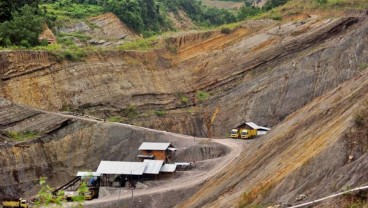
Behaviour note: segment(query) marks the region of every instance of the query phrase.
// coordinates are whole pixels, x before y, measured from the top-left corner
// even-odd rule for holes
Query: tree
[[[11,1],[7,0],[0,0],[0,23],[4,22],[5,21],[11,20],[12,18],[11,14],[12,8],[12,6]]]
[[[106,10],[114,13],[130,27],[139,32],[142,32],[144,29],[144,25],[143,21],[141,17],[141,8],[137,0],[107,0],[105,4],[105,8]]]
[[[12,12],[12,20],[6,21],[0,24],[0,45],[9,46],[9,42],[13,45],[21,45],[25,47],[34,46],[39,44],[38,37],[40,33],[41,33],[43,29],[43,25],[45,22],[45,18],[37,13],[39,13],[38,9],[33,8],[29,5],[25,5],[25,6],[21,8],[19,12],[17,11]]]

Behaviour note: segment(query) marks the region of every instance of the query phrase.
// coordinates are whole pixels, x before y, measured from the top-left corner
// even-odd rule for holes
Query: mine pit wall
[[[40,177],[46,176],[50,184],[55,187],[62,185],[68,181],[79,171],[95,171],[101,160],[124,161],[137,161],[138,147],[143,142],[169,142],[178,148],[179,155],[177,159],[187,159],[186,153],[191,154],[190,159],[199,161],[223,155],[229,150],[225,146],[198,138],[194,142],[193,137],[182,136],[170,133],[151,130],[132,126],[109,123],[78,120],[71,124],[46,137],[28,142],[19,143],[15,145],[5,144],[0,144],[0,199],[9,196],[29,196],[38,191],[36,185]],[[203,153],[203,148],[208,148],[213,150]],[[190,147],[190,152],[185,149]],[[29,187],[33,187],[32,191]]]
[[[274,204],[279,203],[292,204],[301,203],[296,199],[301,195],[305,195],[308,197],[303,201],[311,201],[339,192],[365,185],[368,180],[368,175],[366,174],[368,170],[368,145],[367,134],[352,138],[346,135],[352,130],[350,128],[339,140],[331,145],[324,151],[310,160],[307,164],[299,168],[286,177],[263,197],[262,201],[257,201],[257,203],[268,204]],[[354,156],[350,161],[349,156]],[[301,180],[301,178],[305,178],[305,180]]]
[[[142,113],[141,117],[133,118],[128,122],[137,125],[190,135],[201,136],[224,137],[227,131],[245,121],[253,121],[261,125],[272,127],[288,115],[322,94],[349,79],[360,70],[361,65],[368,63],[368,27],[367,20],[363,18],[349,18],[329,22],[321,29],[314,33],[296,37],[287,44],[276,46],[251,56],[246,52],[238,54],[233,51],[231,46],[222,53],[217,53],[201,56],[182,62],[174,63],[174,58],[163,49],[151,52],[116,51],[92,53],[83,60],[75,62],[59,61],[52,55],[45,52],[16,51],[0,52],[1,66],[0,64],[1,80],[0,95],[16,102],[47,110],[66,110],[75,108],[85,113],[100,117],[106,117],[122,113],[130,106],[135,106],[138,113]],[[180,37],[172,42],[184,48],[191,42],[205,39],[206,33],[197,36]],[[191,102],[197,90],[204,90],[212,94],[209,100],[199,103]],[[144,113],[164,108],[166,115],[161,117],[154,115],[143,116]],[[189,103],[182,104],[177,94],[182,92],[189,96]]]

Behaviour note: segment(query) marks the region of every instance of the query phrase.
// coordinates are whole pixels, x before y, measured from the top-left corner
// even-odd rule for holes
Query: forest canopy
[[[265,10],[252,7],[245,3],[250,1],[244,1],[244,7],[236,11],[232,11],[224,9],[210,8],[203,5],[200,0],[35,0],[20,0],[16,1],[4,0],[0,0],[0,46],[5,47],[14,46],[31,47],[41,44],[38,39],[38,35],[42,32],[43,28],[46,24],[52,28],[60,17],[61,13],[69,18],[83,19],[91,15],[97,15],[104,12],[111,12],[118,16],[126,25],[137,32],[146,36],[151,34],[155,34],[174,29],[172,23],[168,18],[168,12],[172,12],[176,13],[180,10],[185,12],[192,19],[195,24],[205,27],[217,26],[243,20],[251,16],[256,15]],[[271,0],[266,4],[266,8],[269,9],[286,2],[286,0]],[[59,20],[61,23],[64,19]]]

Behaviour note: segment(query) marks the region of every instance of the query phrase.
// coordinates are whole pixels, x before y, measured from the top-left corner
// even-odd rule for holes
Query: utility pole
[[[134,202],[133,189],[134,191],[133,181],[132,176],[133,178],[132,169],[131,171],[131,183],[132,197],[132,208],[134,207]]]

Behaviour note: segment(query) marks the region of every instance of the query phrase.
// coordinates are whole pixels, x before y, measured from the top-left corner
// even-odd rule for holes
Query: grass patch
[[[165,110],[161,110],[163,109],[159,110],[156,110],[155,113],[157,116],[162,117],[166,115],[166,114]]]
[[[123,50],[141,50],[143,51],[153,49],[158,47],[159,43],[158,37],[157,36],[153,36],[153,37],[141,39],[135,40],[137,41],[127,42],[122,45],[118,47],[118,49]]]
[[[368,63],[360,63],[358,66],[358,70],[361,71],[366,70],[364,69],[368,68]]]
[[[60,62],[64,60],[75,61],[79,61],[81,60],[87,55],[84,48],[78,47],[74,45],[68,46],[70,47],[64,47],[63,49],[62,45],[58,44],[50,44],[46,46],[38,46],[33,48],[32,50],[39,50],[46,51],[53,55],[59,63]]]
[[[60,17],[78,18],[78,19],[90,17],[99,15],[103,13],[104,11],[103,7],[95,5],[89,4],[83,4],[71,3],[71,1],[67,2],[65,2],[60,1],[52,4],[43,4],[39,6],[42,8],[46,8],[46,9],[50,14],[55,15],[59,18]]]
[[[133,105],[129,105],[126,109],[122,110],[121,113],[124,117],[131,118],[129,119],[135,118],[139,115],[138,111],[137,111],[135,106]]]
[[[176,95],[178,99],[179,99],[182,104],[185,104],[189,102],[189,98],[184,94],[186,93],[177,93]]]
[[[197,100],[202,101],[203,101],[207,100],[210,96],[211,95],[207,92],[203,91],[198,91],[196,95]]]
[[[5,134],[10,138],[16,141],[25,141],[33,139],[40,136],[38,132],[34,131],[9,131]]]
[[[119,116],[110,116],[107,120],[107,121],[112,122],[121,122],[122,120],[123,119]]]
[[[83,32],[76,32],[72,33],[60,33],[58,36],[58,38],[59,40],[65,38],[70,37],[68,38],[72,37],[76,38],[82,41],[87,41],[91,39],[91,37],[82,33]]]

